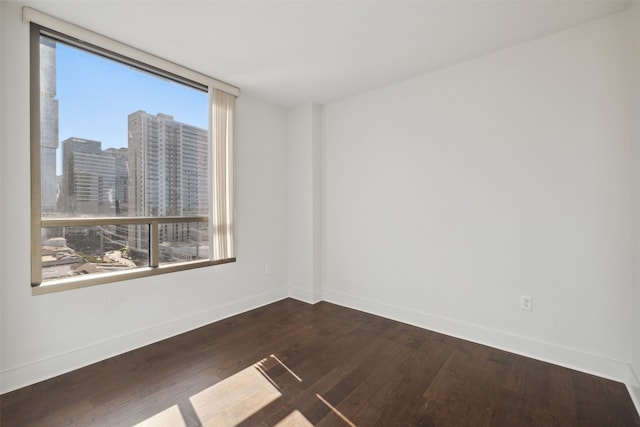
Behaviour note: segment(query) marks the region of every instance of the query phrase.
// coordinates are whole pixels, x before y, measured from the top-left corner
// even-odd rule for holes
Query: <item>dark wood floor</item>
[[[0,397],[0,418],[2,427],[19,426],[154,426],[350,426],[626,426],[640,426],[640,419],[623,384],[578,372],[327,303],[320,303],[313,306],[287,299],[4,395]]]

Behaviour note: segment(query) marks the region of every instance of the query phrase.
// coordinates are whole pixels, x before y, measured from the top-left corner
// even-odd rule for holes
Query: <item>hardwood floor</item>
[[[287,299],[4,395],[0,397],[0,421],[1,426],[202,426],[475,426],[640,426],[640,419],[623,384],[447,336],[327,303],[320,303],[313,306]]]

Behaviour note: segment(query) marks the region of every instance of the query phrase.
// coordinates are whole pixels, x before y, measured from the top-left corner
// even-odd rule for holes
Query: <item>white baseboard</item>
[[[631,398],[639,414],[640,414],[640,375],[630,366],[630,376],[627,382],[627,388],[629,392]]]
[[[640,414],[640,386],[637,386],[627,385],[627,388],[638,413]]]
[[[629,364],[621,361],[611,359],[546,342],[539,341],[450,319],[444,318],[426,313],[336,291],[324,288],[323,293],[323,300],[329,302],[445,334],[536,359],[628,384],[631,368]]]
[[[0,394],[42,381],[114,356],[197,328],[222,319],[290,297],[311,304],[322,300],[474,342],[625,383],[636,408],[640,413],[640,378],[629,364],[568,348],[505,333],[377,301],[330,290],[324,289],[321,298],[311,291],[294,287],[278,289],[226,304],[160,325],[132,333],[12,369],[0,373]]]
[[[322,300],[321,296],[317,293],[310,290],[292,286],[289,286],[289,295],[290,297],[303,302],[311,304],[314,304]]]
[[[235,301],[146,329],[137,331],[115,338],[11,369],[0,373],[0,394],[4,393],[57,376],[108,358],[197,328],[228,317],[254,309],[283,299],[288,296],[288,288],[283,287],[262,294]]]

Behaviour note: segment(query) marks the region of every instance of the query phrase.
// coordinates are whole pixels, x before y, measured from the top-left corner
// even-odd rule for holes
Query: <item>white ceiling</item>
[[[151,1],[77,1],[25,1],[27,5],[237,86],[244,92],[278,105],[289,107],[308,101],[322,104],[499,50],[611,14],[627,9],[631,1],[532,0],[414,1]]]

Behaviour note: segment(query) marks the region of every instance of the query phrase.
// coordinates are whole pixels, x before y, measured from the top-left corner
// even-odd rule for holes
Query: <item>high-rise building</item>
[[[129,143],[128,148],[129,172],[129,188],[128,207],[130,216],[207,216],[209,199],[208,194],[208,131],[191,125],[175,121],[172,116],[164,114],[151,115],[143,111],[138,111],[128,116]],[[187,242],[198,238],[197,227],[193,224],[163,224],[160,228],[160,242]],[[142,237],[137,237],[130,244],[139,246]]]
[[[41,210],[43,215],[56,211],[57,206],[58,190],[56,175],[56,154],[58,146],[58,102],[56,98],[56,43],[49,39],[43,39],[40,44],[40,110],[41,150],[40,154],[41,194]]]
[[[103,153],[101,147],[102,142],[72,137],[62,141],[63,169],[63,176],[61,190],[61,196],[64,212],[68,214],[84,215],[88,214],[108,216],[114,216],[116,212],[116,157]]]
[[[103,154],[113,157],[115,160],[115,214],[118,215],[126,216],[128,212],[128,179],[129,175],[128,168],[128,149],[124,147],[122,148],[109,148],[103,151]]]

